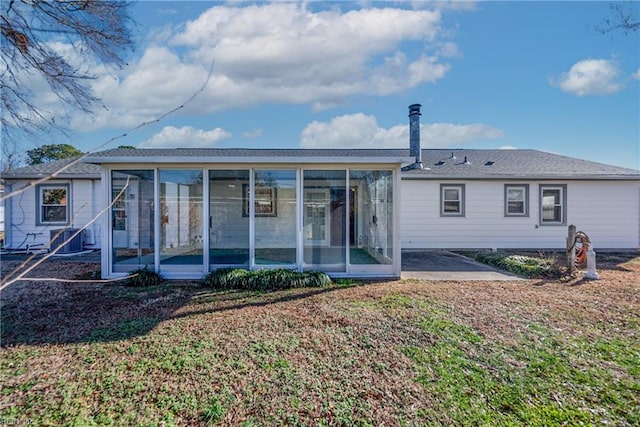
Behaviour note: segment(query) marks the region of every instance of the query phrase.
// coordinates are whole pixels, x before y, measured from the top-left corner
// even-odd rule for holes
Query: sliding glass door
[[[159,172],[160,194],[160,260],[161,270],[177,270],[202,271],[203,259],[203,181],[202,170],[183,170],[161,169]],[[200,268],[196,269],[199,264]]]
[[[350,271],[355,273],[360,272],[384,270],[389,268],[373,266],[391,266],[394,262],[393,180],[393,171],[387,170],[350,170],[349,183],[351,190],[350,217],[352,238],[350,242]]]
[[[346,170],[305,170],[303,174],[303,262],[304,269],[309,270],[321,269],[325,271],[340,272],[346,271],[347,212],[346,179]]]
[[[249,170],[210,170],[209,175],[209,254],[211,269],[227,266],[249,267],[249,224],[250,220],[248,208],[250,175]]]
[[[254,265],[259,266],[272,266],[295,267],[297,263],[297,223],[296,170],[255,170],[254,175],[254,184],[253,193],[247,202],[245,213],[254,219]],[[249,201],[253,199],[253,205]]]
[[[154,269],[154,170],[113,170],[111,174],[111,263],[113,272],[127,272],[146,267]]]

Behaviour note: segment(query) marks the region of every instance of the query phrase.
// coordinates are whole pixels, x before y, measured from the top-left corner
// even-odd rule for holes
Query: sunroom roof
[[[203,148],[163,149],[126,149],[120,148],[93,153],[84,159],[85,162],[98,164],[113,163],[185,163],[189,164],[214,163],[326,163],[347,164],[366,163],[383,164],[408,164],[414,160],[408,154],[408,150],[399,149],[395,150],[385,149],[279,149]]]

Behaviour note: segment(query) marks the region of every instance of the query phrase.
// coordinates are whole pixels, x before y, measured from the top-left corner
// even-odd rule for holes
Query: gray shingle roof
[[[332,157],[345,156],[349,157],[360,156],[386,156],[390,154],[401,155],[408,155],[408,150],[402,149],[312,149],[298,148],[286,149],[282,148],[264,149],[238,148],[182,148],[160,149],[137,149],[117,148],[103,151],[92,154],[91,157],[171,157],[179,156],[188,157],[321,157],[328,156]]]
[[[348,157],[352,158],[363,157],[408,157],[408,150],[400,149],[306,149],[302,148],[288,149],[257,149],[235,148],[186,148],[164,149],[128,149],[116,148],[95,153],[90,156],[89,161],[99,162],[106,158],[144,158],[152,157],[213,158],[218,157],[222,158],[235,157],[262,157],[266,158],[277,157],[283,158],[300,157]]]
[[[640,170],[630,169],[529,149],[506,150],[500,149],[423,149],[422,153],[425,170],[411,170],[403,172],[403,178],[442,179],[514,179],[521,178],[560,179],[640,179]],[[183,149],[118,149],[108,150],[94,154],[88,160],[98,163],[120,161],[131,162],[136,161],[141,162],[154,160],[161,161],[177,161],[181,159],[195,163],[213,162],[217,159],[222,160],[231,158],[252,159],[250,160],[273,158],[285,160],[295,158],[340,158],[343,162],[355,159],[372,158],[403,158],[407,161],[411,160],[408,150],[402,149],[257,149],[223,148],[202,149],[187,148]],[[463,163],[466,156],[468,163]],[[451,160],[452,153],[456,158]]]
[[[403,178],[474,179],[499,179],[503,178],[512,179],[522,178],[557,179],[561,178],[572,179],[631,179],[640,180],[640,170],[625,168],[529,149],[506,150],[502,149],[428,149],[422,151],[424,170],[412,170],[403,172]]]
[[[99,152],[91,155],[84,161],[96,163],[137,163],[141,162],[156,163],[176,163],[195,164],[218,163],[290,163],[294,164],[303,163],[340,163],[345,164],[354,163],[404,164],[412,160],[408,155],[408,150],[370,149],[255,149],[233,148],[181,148],[179,149],[115,149]]]
[[[2,172],[1,177],[4,179],[37,179],[53,173],[77,159],[80,156],[75,157],[13,169]],[[101,174],[101,166],[80,161],[70,167],[58,175],[59,178],[100,178]]]
[[[410,179],[623,179],[640,180],[640,170],[625,168],[535,150],[523,149],[511,150],[491,149],[423,149],[422,153],[425,170],[410,170],[403,172],[403,178]],[[242,159],[248,161],[281,159],[291,161],[302,158],[320,158],[348,163],[367,158],[389,159],[404,159],[406,164],[411,159],[407,150],[401,149],[262,149],[218,148],[204,149],[187,148],[183,149],[111,149],[92,154],[58,176],[65,178],[83,177],[100,178],[100,163],[112,163],[117,162],[134,163],[175,162],[204,163],[234,159]],[[52,173],[76,158],[72,158],[15,169],[2,174],[6,179],[37,178]],[[466,156],[467,163],[463,163]],[[456,159],[451,158],[452,153]]]

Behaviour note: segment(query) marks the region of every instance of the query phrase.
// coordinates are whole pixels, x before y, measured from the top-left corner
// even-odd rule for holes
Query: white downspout
[[[13,220],[12,222],[13,215],[12,196],[4,200],[4,247],[13,247],[13,236],[12,238]],[[6,184],[5,194],[11,194],[13,190],[13,184]]]

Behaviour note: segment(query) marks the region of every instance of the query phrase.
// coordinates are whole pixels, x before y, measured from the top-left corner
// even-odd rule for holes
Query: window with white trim
[[[65,225],[69,224],[69,202],[70,184],[41,184],[36,187],[37,203],[37,225]]]
[[[465,211],[464,206],[465,186],[464,184],[441,184],[440,189],[440,216],[465,216]]]
[[[126,231],[126,193],[127,192],[123,191],[124,187],[123,185],[116,185],[114,184],[112,188],[112,198],[113,202],[112,209],[112,225],[114,231]]]
[[[540,185],[540,225],[566,225],[566,185]]]
[[[505,217],[513,216],[528,217],[529,215],[529,184],[505,184],[504,204],[505,208],[504,213]]]

